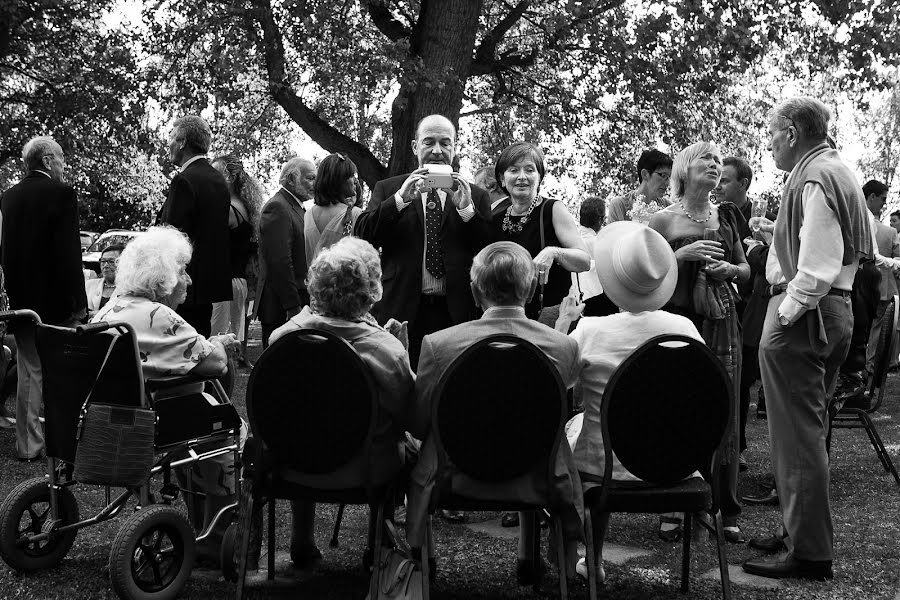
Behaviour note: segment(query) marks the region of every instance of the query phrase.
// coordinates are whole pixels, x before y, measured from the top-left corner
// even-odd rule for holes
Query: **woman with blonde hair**
[[[713,204],[709,194],[718,184],[722,171],[722,159],[717,147],[709,142],[698,142],[680,151],[674,161],[670,182],[671,205],[653,215],[648,225],[666,239],[674,251],[678,267],[678,279],[672,298],[662,309],[687,317],[694,323],[709,348],[716,353],[732,380],[734,389],[730,423],[727,431],[720,491],[720,503],[725,529],[725,540],[734,543],[744,542],[744,536],[736,522],[741,510],[737,497],[739,412],[739,399],[742,340],[736,308],[736,293],[730,282],[744,282],[750,279],[750,269],[744,254],[738,226],[738,209],[731,203]],[[681,535],[680,518],[667,515],[662,517],[659,534],[666,541],[676,541]]]

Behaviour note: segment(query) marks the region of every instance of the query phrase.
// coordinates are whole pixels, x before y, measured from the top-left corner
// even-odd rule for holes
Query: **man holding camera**
[[[392,318],[409,324],[409,359],[414,370],[417,366],[422,338],[427,334],[476,318],[476,308],[470,287],[469,272],[474,255],[491,241],[489,194],[449,169],[455,155],[456,131],[451,121],[440,115],[429,115],[419,122],[412,148],[418,159],[419,168],[409,174],[396,176],[375,184],[367,210],[359,216],[355,226],[355,234],[381,249],[383,296],[371,311],[381,324]]]

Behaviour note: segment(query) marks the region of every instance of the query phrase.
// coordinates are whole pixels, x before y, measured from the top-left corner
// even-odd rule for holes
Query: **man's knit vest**
[[[788,283],[796,276],[800,246],[800,231],[803,220],[802,192],[807,183],[817,183],[824,191],[826,205],[835,213],[840,225],[843,242],[842,265],[848,265],[863,257],[872,258],[872,241],[867,212],[861,189],[854,175],[841,159],[837,151],[823,143],[809,151],[793,169],[783,191],[780,209],[776,220],[773,242],[782,271]]]

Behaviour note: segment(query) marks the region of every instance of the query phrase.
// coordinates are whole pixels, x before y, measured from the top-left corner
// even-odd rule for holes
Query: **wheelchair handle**
[[[101,321],[96,323],[82,324],[75,327],[76,333],[81,335],[86,334],[90,334],[102,332],[107,330],[114,326],[114,325],[106,321]]]
[[[38,314],[32,310],[26,309],[21,309],[15,310],[0,311],[0,322],[22,320],[28,320],[35,324],[40,325],[42,322]]]

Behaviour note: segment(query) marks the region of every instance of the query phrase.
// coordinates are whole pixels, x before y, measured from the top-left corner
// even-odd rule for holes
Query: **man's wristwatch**
[[[785,316],[779,313],[778,314],[778,320],[781,326],[786,327],[790,325],[790,320]]]

